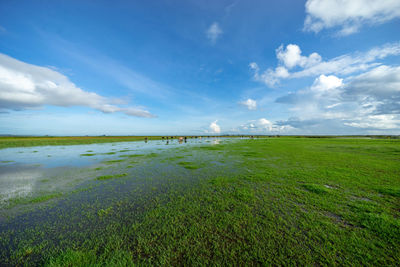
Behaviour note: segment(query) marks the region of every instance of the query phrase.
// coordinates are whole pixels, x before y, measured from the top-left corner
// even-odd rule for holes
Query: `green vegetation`
[[[400,140],[383,140],[320,138],[270,138],[266,139],[242,140],[216,145],[191,148],[192,155],[185,155],[185,161],[180,161],[182,154],[169,151],[151,155],[151,160],[136,163],[137,168],[123,169],[129,173],[97,176],[96,180],[110,180],[105,183],[94,182],[98,187],[63,197],[67,203],[60,207],[61,212],[54,212],[54,224],[46,217],[47,224],[0,232],[0,248],[9,248],[0,250],[0,262],[11,265],[85,266],[176,265],[341,265],[373,265],[396,266],[400,261],[400,160]],[[108,167],[117,170],[131,165],[127,162],[118,161],[122,164]],[[114,179],[124,175],[126,179]]]
[[[106,164],[111,164],[123,162],[125,160],[122,159],[120,160],[109,160],[102,162]]]
[[[97,180],[106,180],[111,179],[124,177],[128,175],[127,173],[123,173],[121,174],[111,175],[107,175],[99,176],[95,179]]]
[[[46,195],[34,198],[30,200],[30,203],[38,203],[47,201],[54,198],[60,197],[63,194],[57,193],[54,194]]]
[[[97,136],[99,137],[91,136],[84,137],[80,136],[78,137],[0,137],[0,148],[15,147],[45,146],[52,145],[78,145],[82,144],[103,143],[119,142],[134,141],[143,141],[145,137],[141,136]],[[149,136],[147,140],[158,140],[162,138],[158,136]]]
[[[97,154],[93,153],[83,153],[85,154],[80,154],[80,156],[94,156]]]
[[[304,188],[311,192],[313,192],[319,194],[324,194],[328,192],[328,190],[324,187],[320,185],[314,184],[306,184],[302,185]]]
[[[62,194],[60,193],[54,193],[52,194],[44,195],[31,198],[21,198],[13,199],[13,200],[10,204],[12,205],[10,206],[20,205],[33,204],[38,203],[45,202],[52,199],[62,196]],[[48,180],[44,180],[41,182],[48,182]]]
[[[129,157],[130,158],[141,157],[145,156],[142,154],[131,154],[127,155],[121,155],[118,157]]]
[[[181,161],[181,162],[178,163],[178,164],[187,169],[192,169],[192,170],[200,168],[201,166],[198,165],[192,162]]]
[[[378,188],[377,191],[378,192],[382,194],[389,195],[389,196],[398,197],[400,198],[400,187],[380,187],[382,188]]]

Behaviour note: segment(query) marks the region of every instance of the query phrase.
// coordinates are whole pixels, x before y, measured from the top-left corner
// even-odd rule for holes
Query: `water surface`
[[[177,139],[126,142],[106,143],[62,146],[45,146],[8,148],[0,150],[0,206],[12,199],[28,197],[52,191],[60,191],[63,187],[70,186],[74,186],[79,180],[92,179],[94,174],[89,172],[90,168],[101,166],[104,162],[123,159],[133,155],[146,155],[176,148],[187,148],[202,145],[216,145],[223,141],[232,141],[232,139],[226,138],[204,138],[200,139],[189,139],[180,143]]]

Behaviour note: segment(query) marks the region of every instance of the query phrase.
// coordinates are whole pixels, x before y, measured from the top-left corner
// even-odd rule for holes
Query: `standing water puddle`
[[[166,150],[166,149],[205,145],[217,145],[222,141],[231,141],[233,138],[204,138],[202,139],[188,139],[187,142],[180,142],[176,139],[164,140],[123,142],[61,146],[52,146],[22,147],[1,149],[0,154],[0,208],[5,202],[15,198],[21,198],[38,194],[52,188],[57,191],[68,183],[73,185],[73,180],[76,175],[68,175],[68,171],[84,170],[91,166],[97,165],[108,160],[115,159],[122,159],[126,156],[139,155],[145,155]],[[56,179],[57,176],[64,176],[61,178]]]

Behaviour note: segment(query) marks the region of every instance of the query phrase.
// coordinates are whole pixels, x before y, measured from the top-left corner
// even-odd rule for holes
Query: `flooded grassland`
[[[95,264],[129,266],[135,264],[151,265],[268,264],[343,265],[374,264],[396,265],[400,259],[400,141],[389,140],[276,138],[260,139],[219,139],[208,138],[191,140],[181,144],[175,141],[124,142],[67,146],[21,147],[0,149],[0,265],[47,265],[54,266]]]

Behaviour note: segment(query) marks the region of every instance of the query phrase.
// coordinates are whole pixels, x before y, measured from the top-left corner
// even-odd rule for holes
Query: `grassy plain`
[[[47,137],[0,137],[0,148],[15,147],[25,147],[38,146],[61,145],[78,145],[82,144],[103,143],[117,142],[136,141],[143,141],[146,136],[97,136],[76,136],[55,137],[49,136]],[[158,140],[162,138],[161,136],[147,136],[148,140]]]
[[[113,173],[102,173],[101,168],[93,177],[93,184],[83,186],[71,193],[63,194],[57,201],[45,202],[38,208],[33,207],[29,213],[8,219],[8,223],[19,222],[20,227],[0,227],[0,262],[7,264],[62,266],[203,265],[396,265],[400,262],[400,140],[277,138],[241,140],[220,145],[184,148],[158,153],[151,156],[136,157],[133,168],[130,156],[112,163]]]

